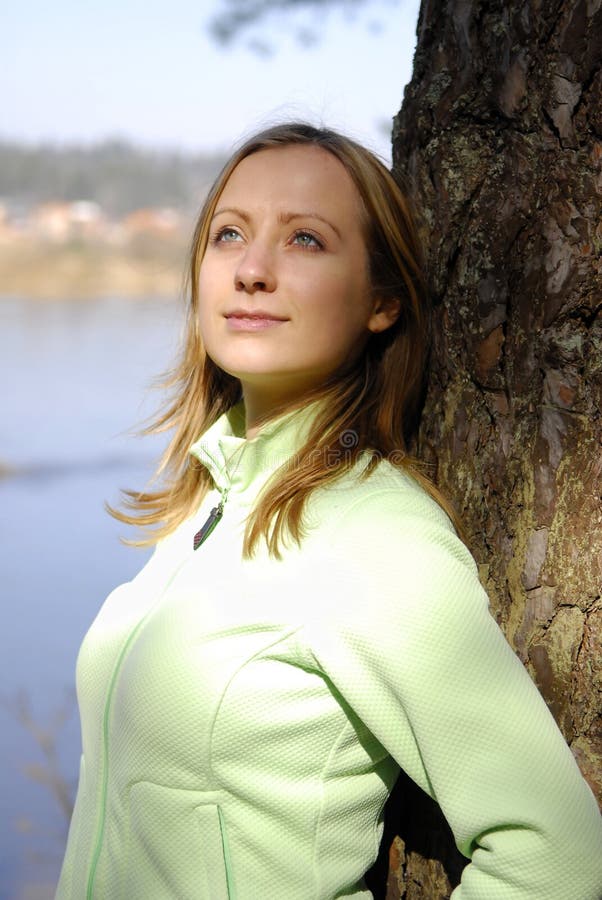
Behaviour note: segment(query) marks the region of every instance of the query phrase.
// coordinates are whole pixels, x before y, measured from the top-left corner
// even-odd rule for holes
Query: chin
[[[241,380],[245,380],[252,381],[257,378],[264,378],[268,379],[286,375],[287,369],[286,365],[279,366],[275,366],[273,359],[267,360],[233,358],[225,355],[214,355],[208,354],[216,365],[228,374]]]

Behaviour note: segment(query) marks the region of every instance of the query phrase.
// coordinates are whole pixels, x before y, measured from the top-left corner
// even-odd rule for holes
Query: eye
[[[303,230],[299,230],[294,233],[292,242],[310,250],[316,250],[323,249],[324,245],[313,233]]]
[[[241,236],[237,230],[229,226],[225,226],[219,230],[213,235],[211,237],[211,241],[213,244],[224,243],[230,243],[242,240]]]

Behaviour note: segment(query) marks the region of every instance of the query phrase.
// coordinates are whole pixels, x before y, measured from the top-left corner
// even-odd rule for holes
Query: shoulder
[[[393,516],[400,522],[408,518],[419,519],[429,522],[435,522],[453,532],[453,525],[444,510],[411,473],[384,459],[379,461],[370,474],[365,475],[366,469],[364,465],[358,476],[356,468],[354,483],[355,491],[348,493],[351,504],[349,511],[366,515],[383,516]]]
[[[368,478],[359,478],[351,472],[323,494],[320,504],[318,523],[312,542],[331,579],[345,589],[348,598],[368,596],[385,611],[391,604],[398,608],[401,593],[406,603],[426,609],[441,602],[447,605],[452,596],[457,602],[487,606],[487,599],[479,582],[477,566],[469,550],[457,534],[446,512],[411,475],[383,460]]]
[[[321,506],[324,537],[333,545],[350,544],[367,544],[373,551],[378,544],[386,551],[393,546],[398,553],[402,545],[416,549],[417,544],[426,547],[443,546],[468,565],[475,565],[472,556],[458,536],[448,515],[442,507],[411,474],[385,460],[380,460],[370,474],[366,476],[365,461],[354,468],[323,494]]]
[[[321,659],[331,659],[343,644],[379,667],[389,660],[417,671],[431,671],[433,655],[445,657],[444,648],[452,648],[460,660],[465,652],[474,653],[475,644],[487,651],[500,640],[499,630],[490,614],[488,597],[479,579],[477,565],[443,509],[412,476],[388,465],[359,485],[350,483],[345,500],[338,508],[337,515],[325,519],[310,555],[312,584],[319,587],[320,603],[308,602],[305,612],[307,640]]]

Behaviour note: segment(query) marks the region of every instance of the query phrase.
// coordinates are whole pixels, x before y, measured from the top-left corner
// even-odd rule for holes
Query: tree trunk
[[[602,674],[597,666],[602,655],[602,287],[602,0],[527,0],[513,4],[467,0],[422,0],[413,77],[394,125],[394,168],[406,177],[422,211],[435,315],[432,368],[418,443],[419,454],[432,464],[435,480],[456,504],[499,623],[544,696],[594,792],[602,799]],[[392,900],[444,900],[459,879],[463,865],[442,815],[405,780],[398,785],[403,819],[389,824],[392,837],[388,883],[377,895]]]

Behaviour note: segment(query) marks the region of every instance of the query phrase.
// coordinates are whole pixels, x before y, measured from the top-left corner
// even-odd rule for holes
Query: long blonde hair
[[[315,145],[334,155],[345,167],[361,196],[371,289],[375,297],[401,300],[401,312],[396,322],[383,332],[371,335],[357,364],[303,398],[304,403],[318,396],[326,400],[314,420],[307,441],[291,461],[278,469],[256,503],[247,521],[242,554],[250,557],[259,538],[263,535],[273,556],[279,557],[281,542],[289,536],[299,543],[303,535],[302,513],[310,492],[348,471],[362,451],[372,452],[372,464],[384,456],[418,480],[456,522],[452,509],[415,460],[405,453],[419,410],[430,337],[430,317],[421,246],[417,225],[407,198],[396,179],[376,156],[353,140],[334,131],[300,123],[290,123],[266,129],[247,140],[225,165],[207,196],[194,230],[187,281],[189,300],[185,340],[181,357],[166,385],[174,393],[164,412],[142,433],[154,433],[173,428],[173,435],[155,475],[164,483],[157,491],[124,491],[126,513],[108,507],[111,514],[125,523],[151,527],[153,531],[136,544],[149,544],[171,532],[195,511],[213,482],[207,469],[189,455],[189,448],[208,427],[243,397],[239,380],[219,368],[205,353],[199,328],[199,269],[207,246],[210,224],[219,198],[233,170],[245,158],[264,149],[294,145]],[[354,448],[344,447],[338,438],[344,433],[354,432]]]

